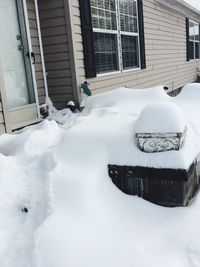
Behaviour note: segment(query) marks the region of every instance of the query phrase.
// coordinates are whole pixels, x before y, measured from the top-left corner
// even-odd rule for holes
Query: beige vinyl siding
[[[2,104],[0,100],[0,135],[4,133],[5,133],[5,128],[4,117],[2,108]]]
[[[157,3],[156,0],[144,0],[144,19],[146,60],[147,68],[144,70],[134,70],[116,74],[99,76],[97,78],[87,79],[94,94],[122,86],[126,86],[130,88],[144,88],[164,84],[168,86],[172,89],[175,89],[180,87],[187,83],[192,82],[196,79],[197,69],[200,65],[198,60],[187,62],[186,59],[186,37],[185,16],[164,7]],[[75,55],[77,64],[76,68],[79,85],[85,80],[84,60],[81,31],[81,26],[79,4],[79,0],[71,1],[72,18],[73,16],[74,33],[73,37],[75,50]]]
[[[64,5],[64,0],[39,0],[39,5],[41,24],[42,37],[43,41],[45,61],[46,65],[46,69],[48,74],[47,77],[50,97],[54,103],[57,108],[62,108],[66,107],[66,103],[70,100],[74,99],[72,87],[72,82],[70,65],[70,61],[68,40],[67,31],[65,10]]]
[[[37,86],[38,91],[39,103],[42,104],[45,102],[45,91],[43,75],[41,59],[41,55],[39,43],[38,33],[36,17],[35,9],[34,0],[27,0],[27,5],[29,22],[31,38],[32,47],[33,51],[35,54],[36,61],[35,66],[35,70]]]

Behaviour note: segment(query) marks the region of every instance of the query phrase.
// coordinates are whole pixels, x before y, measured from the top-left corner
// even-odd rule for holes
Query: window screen
[[[189,58],[190,60],[194,59],[198,59],[199,57],[199,48],[200,50],[199,43],[199,24],[192,21],[189,21]]]
[[[91,1],[92,15],[92,20],[93,28],[102,29],[113,30],[117,30],[117,29],[116,8],[114,0],[93,0]]]
[[[94,38],[94,44],[96,61],[96,65],[97,73],[113,72],[118,70],[122,71],[127,69],[139,67],[139,43],[137,5],[137,0],[91,0],[92,22]]]
[[[116,35],[112,34],[102,33],[94,33],[94,41],[95,49],[96,65],[97,73],[103,73],[109,71],[117,71],[118,69],[117,51],[116,40]]]
[[[136,1],[130,0],[121,0],[119,1],[120,9],[120,25],[121,31],[126,32],[133,32],[137,33],[138,32],[137,27],[137,14]]]
[[[140,66],[139,65],[138,54],[138,37],[134,36],[123,35],[121,36],[122,44],[122,53],[123,65],[123,69],[127,69]]]

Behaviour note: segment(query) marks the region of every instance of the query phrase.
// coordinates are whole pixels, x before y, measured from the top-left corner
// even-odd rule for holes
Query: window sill
[[[194,62],[198,63],[200,60],[200,59],[192,59],[187,62],[196,63]]]
[[[96,78],[100,77],[104,77],[108,76],[121,74],[122,75],[125,73],[134,72],[139,70],[143,70],[140,68],[135,68],[133,69],[129,69],[121,71],[110,72],[106,73],[97,74]]]

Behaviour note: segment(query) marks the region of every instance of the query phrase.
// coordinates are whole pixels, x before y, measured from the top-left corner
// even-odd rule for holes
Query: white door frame
[[[45,91],[46,98],[50,97],[49,96],[48,89],[47,76],[45,64],[44,54],[42,38],[40,22],[39,9],[38,4],[38,0],[34,0],[36,16],[37,25],[38,33],[39,42],[41,58],[42,66],[43,75]]]
[[[4,118],[5,129],[6,133],[11,133],[12,131],[12,130],[9,117],[9,113],[7,103],[7,99],[5,89],[5,84],[4,80],[2,67],[1,62],[0,60],[0,95],[3,112]]]
[[[31,52],[33,52],[32,50],[32,46],[31,37],[29,21],[28,16],[28,12],[26,0],[23,0],[23,5],[25,20],[27,36],[28,43],[29,49],[29,56],[31,60]],[[38,93],[37,86],[35,70],[35,68],[34,64],[31,64],[32,73],[33,81],[34,90],[36,103],[37,107],[38,120],[41,120],[40,108],[39,103]]]

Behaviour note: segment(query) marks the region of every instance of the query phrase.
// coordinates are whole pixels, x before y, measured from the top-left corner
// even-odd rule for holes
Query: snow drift
[[[182,93],[177,98],[169,98],[161,87],[140,91],[121,88],[111,92],[89,98],[85,101],[86,108],[81,114],[75,115],[67,112],[56,114],[57,118],[63,124],[60,128],[55,121],[45,121],[39,125],[30,127],[12,136],[4,135],[0,139],[0,267],[61,267],[65,266],[74,267],[129,267],[133,266],[140,267],[200,267],[200,230],[199,226],[200,216],[200,197],[196,197],[191,206],[187,208],[180,208],[170,209],[157,206],[136,197],[128,196],[119,191],[112,183],[107,172],[107,164],[111,163],[120,164],[140,164],[161,167],[187,167],[200,151],[199,137],[200,133],[199,119],[196,115],[200,110],[197,99],[200,100],[199,85],[189,85],[183,89]],[[134,139],[134,130],[136,121],[145,105],[164,101],[177,104],[184,113],[188,129],[188,137],[184,148],[179,152],[174,151],[145,156],[136,146]],[[29,212],[24,212],[25,206]]]

